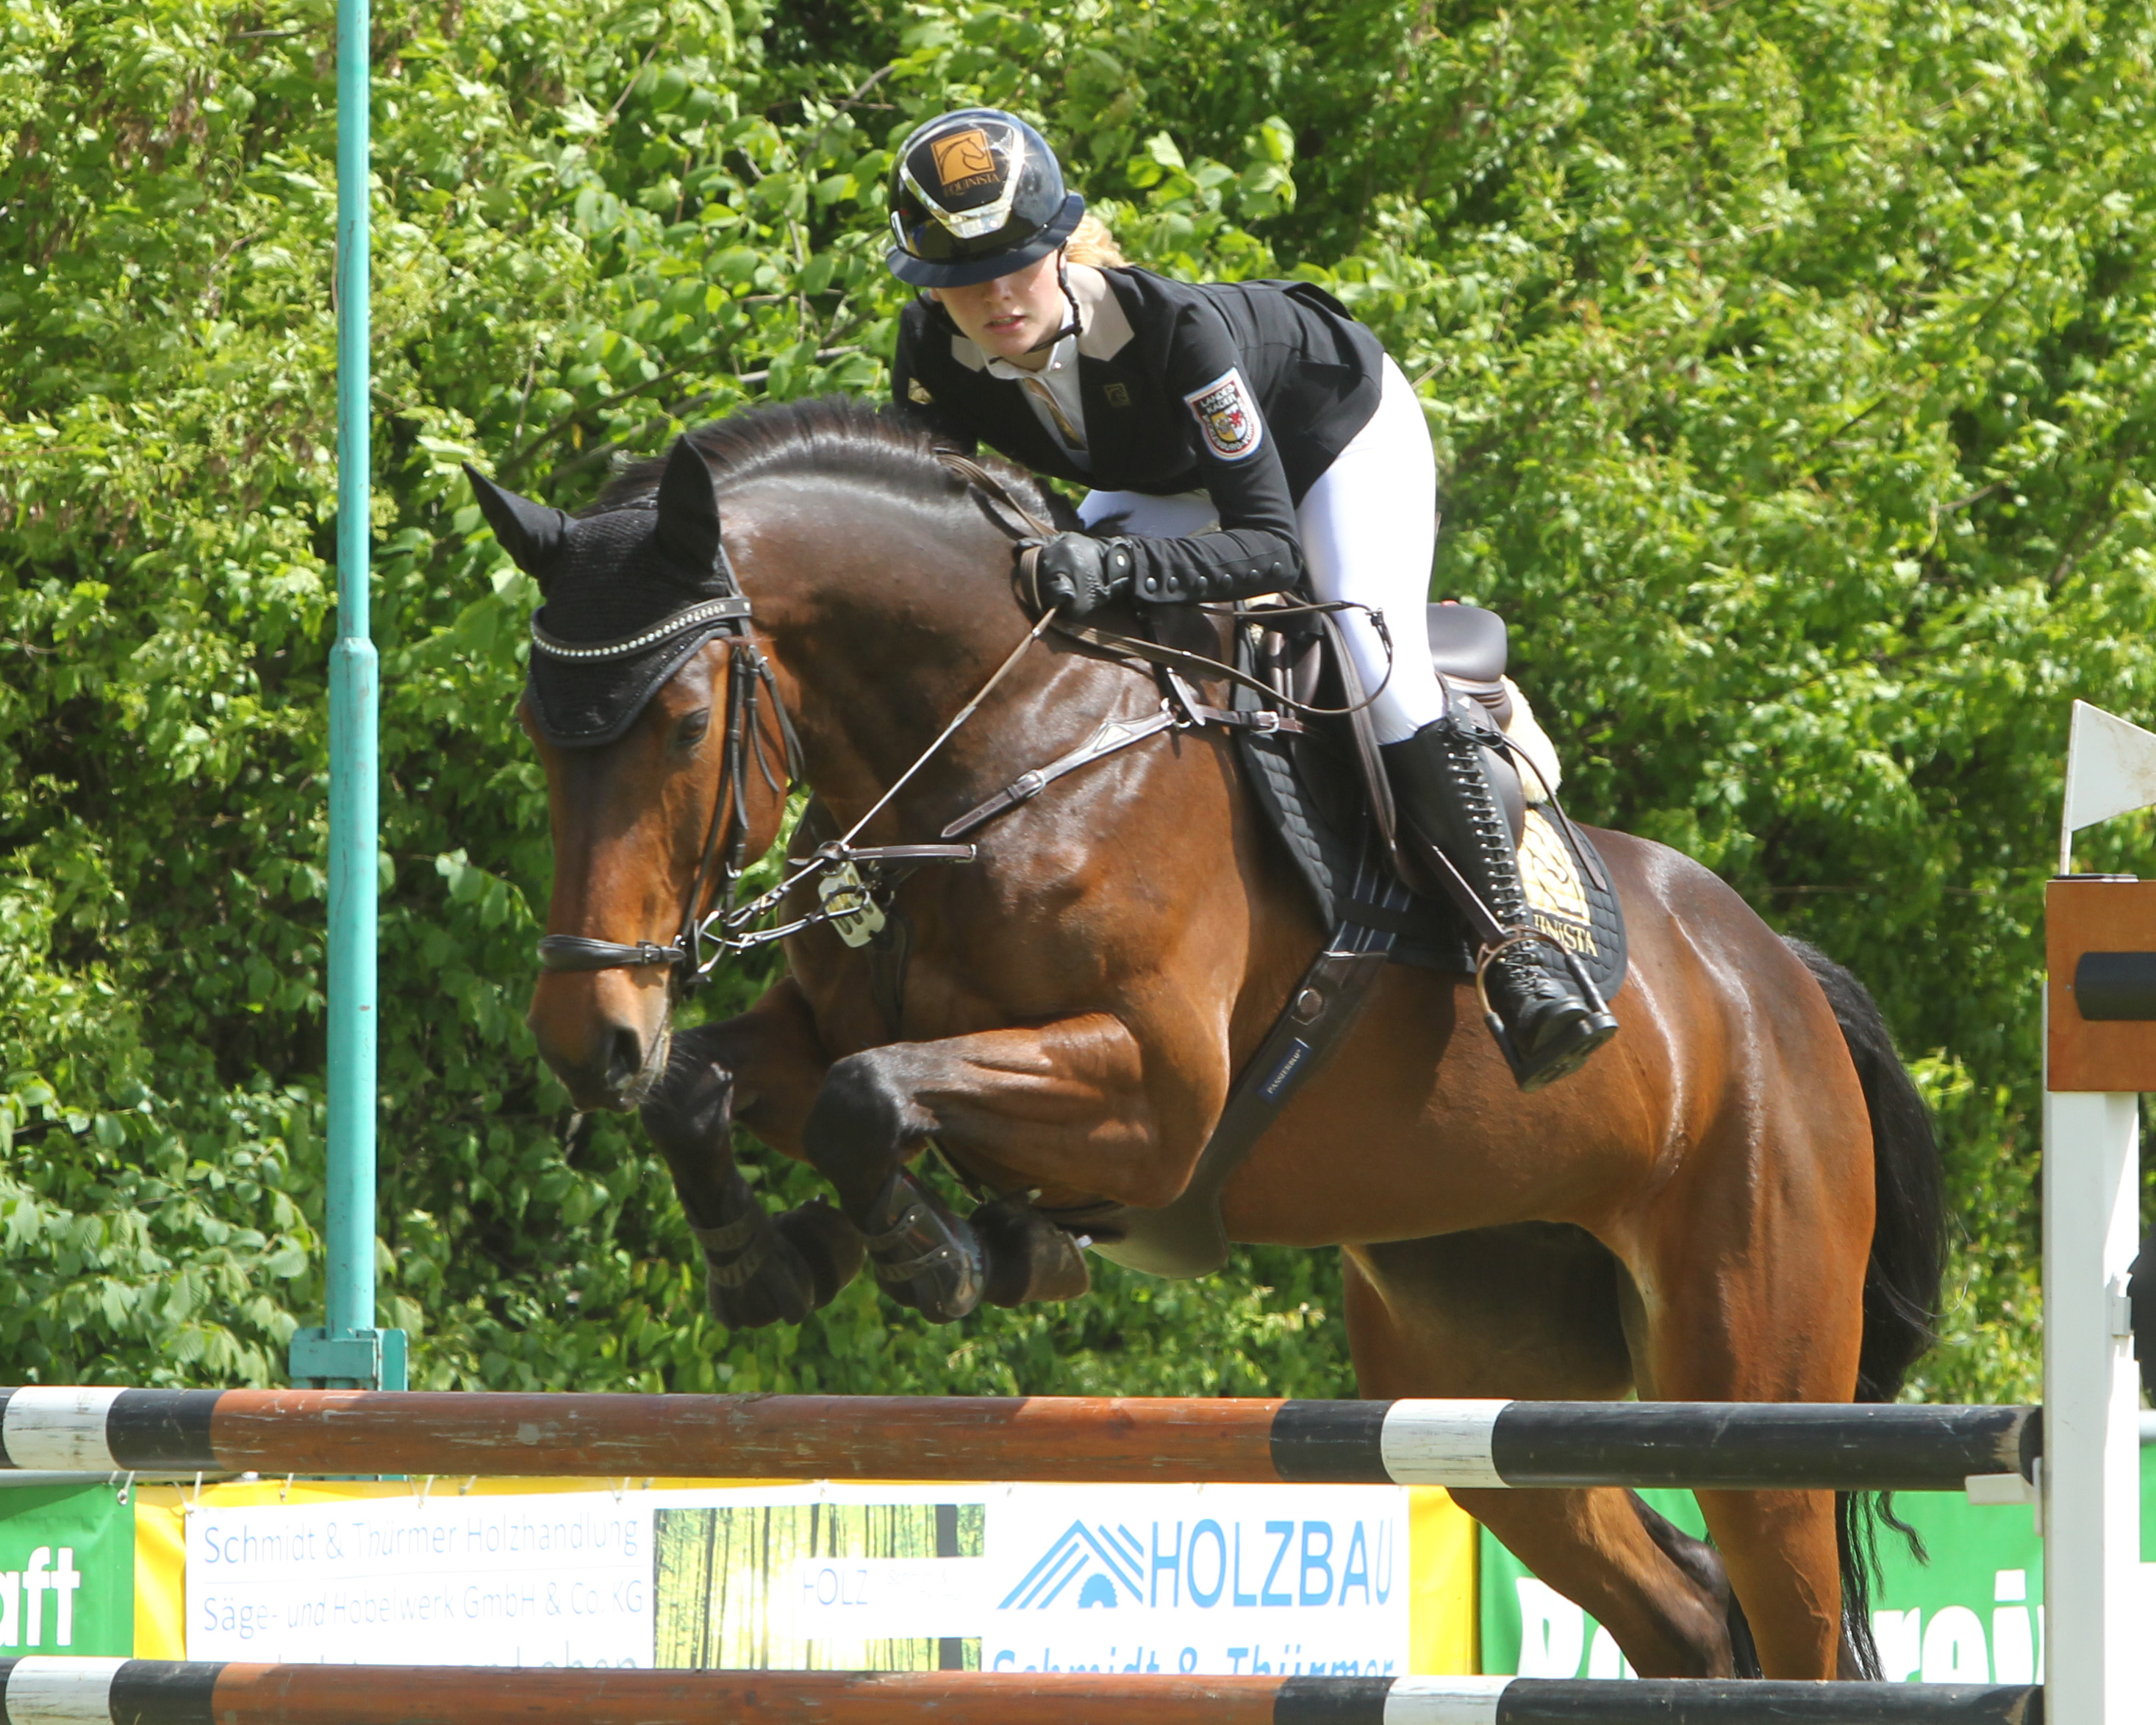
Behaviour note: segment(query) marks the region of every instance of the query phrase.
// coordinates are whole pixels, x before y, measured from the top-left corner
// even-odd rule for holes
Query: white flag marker
[[[2074,832],[2114,816],[2156,805],[2156,734],[2077,699],[2072,705],[2061,832],[2059,873],[2070,874],[2071,841]]]

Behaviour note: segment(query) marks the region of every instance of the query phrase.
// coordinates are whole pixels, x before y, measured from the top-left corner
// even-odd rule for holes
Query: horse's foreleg
[[[745,1015],[675,1035],[665,1077],[639,1110],[646,1130],[667,1160],[688,1221],[705,1254],[707,1294],[714,1316],[731,1328],[758,1327],[779,1321],[796,1322],[830,1300],[860,1270],[864,1249],[857,1230],[821,1200],[773,1218],[743,1178],[732,1152],[731,1130],[737,1119],[778,1147],[797,1153],[801,1125],[828,1065],[805,1004],[790,981],[782,981]]]
[[[1086,1286],[1085,1264],[1075,1244],[1022,1202],[998,1201],[962,1222],[902,1166],[932,1137],[973,1166],[1009,1170],[1017,1185],[1072,1187],[1129,1202],[1160,1202],[1159,1135],[1142,1083],[1139,1045],[1122,1022],[1101,1013],[1051,1023],[871,1049],[834,1063],[809,1115],[803,1141],[808,1160],[835,1185],[846,1214],[867,1238],[877,1277],[893,1297],[940,1322],[963,1316],[985,1298],[995,1303],[1072,1297]]]

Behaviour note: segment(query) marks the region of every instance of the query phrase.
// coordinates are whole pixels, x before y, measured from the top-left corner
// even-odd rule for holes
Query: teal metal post
[[[330,816],[326,1326],[295,1333],[289,1367],[297,1383],[403,1389],[407,1383],[404,1332],[376,1328],[377,916],[378,667],[369,620],[371,465],[370,151],[370,20],[368,0],[339,0],[337,55],[337,238],[335,262],[338,335],[339,500],[338,511],[339,634],[331,657],[330,700]]]

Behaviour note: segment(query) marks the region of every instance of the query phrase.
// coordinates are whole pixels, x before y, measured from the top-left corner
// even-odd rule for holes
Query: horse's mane
[[[963,497],[968,488],[936,456],[936,435],[918,417],[897,408],[880,406],[853,396],[828,396],[752,406],[683,433],[710,463],[720,496],[752,480],[805,472],[865,483],[921,500]],[[629,464],[609,480],[590,513],[639,506],[655,493],[666,463],[663,456]],[[1023,470],[992,459],[984,462],[1026,507],[1062,526],[1075,525],[1070,507]]]

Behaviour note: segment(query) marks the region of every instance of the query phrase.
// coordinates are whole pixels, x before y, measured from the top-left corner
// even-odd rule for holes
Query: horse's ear
[[[534,502],[496,485],[467,462],[465,466],[481,509],[499,542],[519,568],[536,578],[567,537],[574,523],[562,511]]]
[[[719,564],[721,520],[713,479],[707,461],[687,436],[678,437],[669,456],[657,493],[657,540],[662,553],[701,582]]]

